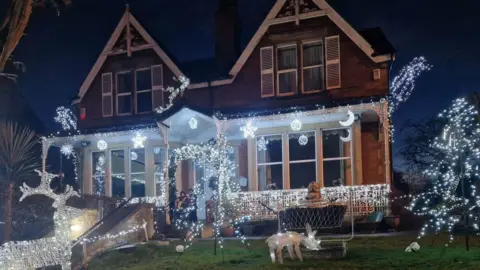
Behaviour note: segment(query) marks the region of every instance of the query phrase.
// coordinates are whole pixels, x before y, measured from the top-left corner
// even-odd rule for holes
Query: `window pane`
[[[131,183],[132,197],[145,197],[145,149],[134,149],[136,150],[131,150],[130,154],[131,168]]]
[[[133,87],[133,77],[131,72],[128,72],[124,73],[118,73],[117,76],[117,93],[132,93]]]
[[[112,96],[110,95],[108,96],[103,96],[102,99],[102,110],[103,115],[111,115],[112,113]]]
[[[305,163],[294,163],[290,164],[290,188],[293,189],[303,188],[307,188],[310,183],[316,181],[316,162],[309,162]]]
[[[343,142],[339,137],[347,138],[348,134],[348,129],[339,129],[337,130],[333,130],[323,131],[323,158],[331,158],[346,157],[350,157],[350,142]]]
[[[324,81],[323,70],[323,66],[318,66],[320,67],[316,67],[305,69],[303,70],[304,88],[304,92],[314,91],[317,90],[321,90],[323,89]]]
[[[257,164],[269,163],[276,162],[282,162],[282,135],[269,135],[267,136],[257,136]]]
[[[118,112],[119,114],[126,113],[131,113],[131,106],[132,102],[131,95],[127,95],[125,96],[118,96]]]
[[[148,112],[152,111],[152,94],[149,90],[149,92],[138,93],[137,96],[137,112]]]
[[[117,197],[121,197],[121,198],[125,197],[125,181],[124,150],[111,150],[111,161],[112,183],[112,196]]]
[[[315,141],[315,131],[310,132],[298,133],[289,134],[289,149],[290,161],[306,160],[317,159],[315,154],[316,150]],[[305,137],[307,141],[305,145]]]
[[[142,70],[136,71],[136,90],[139,91],[146,90],[150,90],[151,88],[151,70],[149,69],[145,69],[147,70]]]
[[[304,44],[303,47],[303,63],[304,67],[306,67],[316,65],[321,65],[323,62],[323,52],[322,43],[312,43],[310,44]]]
[[[350,165],[350,160],[334,160],[332,161],[324,161],[323,172],[324,170],[324,186],[327,187],[345,185],[349,184],[351,178]]]
[[[103,152],[92,152],[92,177],[93,175],[92,184],[92,191],[94,195],[103,196],[105,195],[105,153]]]
[[[289,47],[285,48],[279,48],[278,51],[278,70],[293,69],[297,67],[297,56],[296,47]]]
[[[278,74],[279,78],[279,92],[280,94],[291,93],[295,93],[296,91],[297,82],[296,77],[296,71],[291,71],[293,72],[280,73]]]
[[[283,180],[282,173],[283,175],[282,168],[283,167],[280,163],[279,165],[259,165],[258,168],[258,190],[260,191],[264,190],[277,189],[283,189]]]

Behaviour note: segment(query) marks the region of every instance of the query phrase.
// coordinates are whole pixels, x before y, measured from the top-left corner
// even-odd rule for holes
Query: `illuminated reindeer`
[[[53,206],[55,210],[53,217],[54,221],[54,237],[37,239],[37,240],[14,242],[8,242],[0,247],[0,269],[10,270],[17,269],[33,269],[55,265],[60,265],[63,270],[71,269],[70,263],[71,255],[72,242],[69,237],[70,229],[70,221],[74,218],[78,217],[82,214],[82,210],[66,206],[66,201],[73,196],[79,196],[77,192],[70,186],[66,186],[65,193],[57,194],[50,189],[50,181],[57,176],[46,172],[45,173],[35,170],[41,177],[41,182],[39,186],[35,188],[30,187],[24,183],[20,189],[23,194],[20,199],[21,202],[25,197],[33,195],[44,195],[53,199]]]
[[[295,250],[296,255],[300,261],[303,261],[302,255],[300,249],[300,245],[303,244],[307,248],[311,250],[318,250],[320,242],[315,240],[316,231],[312,231],[311,227],[307,222],[306,226],[307,236],[300,234],[296,232],[288,231],[284,233],[279,233],[269,237],[266,241],[268,244],[272,261],[272,263],[275,263],[275,248],[277,253],[278,261],[281,264],[283,264],[282,251],[285,246],[287,246],[288,252],[292,260],[296,259],[293,250]]]

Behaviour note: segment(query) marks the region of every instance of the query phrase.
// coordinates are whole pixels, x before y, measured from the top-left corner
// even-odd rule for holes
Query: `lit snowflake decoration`
[[[302,122],[297,118],[293,120],[291,124],[291,129],[294,131],[299,131],[302,127]]]
[[[196,129],[198,125],[198,122],[196,118],[194,117],[193,117],[188,121],[190,122],[188,122],[191,129]]]
[[[103,166],[105,163],[105,158],[102,154],[100,157],[99,155],[98,161],[98,165]]]
[[[54,120],[62,125],[63,130],[76,130],[77,128],[77,124],[76,126],[77,121],[76,117],[71,110],[62,106],[56,109],[56,114],[57,114],[54,118]]]
[[[308,137],[306,135],[302,134],[299,138],[298,141],[300,145],[305,146],[308,142]]]
[[[159,147],[155,147],[154,149],[154,153],[158,155],[159,153],[160,155],[161,149],[160,147]]]
[[[106,141],[102,139],[97,142],[97,147],[98,149],[103,151],[103,150],[107,149],[108,145]]]
[[[62,154],[68,157],[73,154],[73,146],[71,144],[67,143],[63,145],[62,145],[60,150]]]
[[[133,162],[134,161],[138,159],[138,156],[136,152],[132,151],[130,153],[130,158]]]
[[[257,140],[257,147],[258,151],[263,151],[267,150],[268,140],[264,140],[266,139],[262,136],[261,138]]]
[[[257,127],[253,125],[251,121],[248,121],[244,127],[243,125],[240,129],[243,133],[244,134],[244,138],[254,138],[255,136],[255,132],[256,132],[258,128]]]
[[[248,181],[245,177],[241,177],[239,181],[240,186],[242,187],[246,187],[248,185]]]
[[[134,144],[134,148],[144,148],[144,143],[147,138],[139,133],[137,131],[136,135],[132,140]]]

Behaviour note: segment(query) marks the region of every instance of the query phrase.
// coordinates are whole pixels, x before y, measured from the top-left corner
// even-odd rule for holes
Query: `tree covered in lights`
[[[417,215],[429,217],[422,228],[419,238],[429,233],[437,233],[446,230],[450,233],[450,239],[453,240],[453,230],[456,224],[463,220],[477,230],[478,213],[480,201],[477,195],[475,185],[479,178],[478,167],[480,163],[480,127],[478,123],[478,110],[465,98],[460,98],[455,100],[451,106],[438,116],[446,122],[441,134],[435,138],[431,146],[441,152],[443,157],[430,165],[425,174],[432,182],[431,187],[423,193],[413,196],[410,204],[407,208]]]

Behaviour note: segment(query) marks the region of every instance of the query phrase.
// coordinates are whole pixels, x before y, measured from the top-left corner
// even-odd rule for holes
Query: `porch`
[[[66,145],[71,144],[78,159],[77,173],[78,183],[83,193],[112,197],[135,197],[134,201],[152,202],[161,207],[169,204],[172,190],[164,179],[174,178],[176,191],[187,191],[192,187],[198,195],[198,219],[205,219],[205,204],[212,194],[207,180],[214,174],[208,165],[191,160],[180,161],[175,171],[163,170],[168,163],[173,150],[185,145],[206,144],[218,134],[224,134],[233,150],[229,155],[235,166],[231,180],[240,190],[232,194],[236,202],[238,214],[250,216],[252,220],[271,220],[277,217],[261,204],[277,210],[296,204],[299,199],[304,199],[307,192],[306,188],[310,182],[317,181],[321,186],[322,197],[331,201],[346,200],[348,194],[352,194],[352,209],[347,210],[347,214],[364,215],[375,210],[388,212],[388,196],[390,177],[389,131],[385,103],[373,103],[286,113],[269,114],[255,117],[229,116],[224,119],[184,107],[173,112],[150,127],[119,131],[61,137],[49,139],[49,144],[62,148]],[[353,112],[355,118],[346,127],[339,123],[349,118],[349,111]]]

